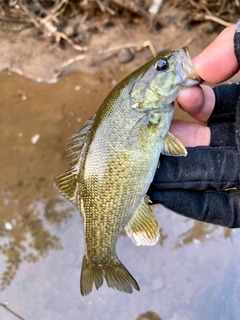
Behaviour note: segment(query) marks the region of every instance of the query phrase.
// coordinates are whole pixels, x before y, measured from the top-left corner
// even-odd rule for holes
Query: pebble
[[[67,24],[62,30],[62,31],[66,36],[71,37],[74,35],[75,31],[75,26],[70,24]]]
[[[81,88],[81,86],[80,85],[76,85],[75,87],[75,91],[79,91]]]
[[[32,144],[36,144],[40,137],[40,135],[39,134],[35,134],[31,139]]]
[[[118,54],[117,57],[118,55],[118,59],[119,63],[127,63],[133,60],[134,58],[133,54],[131,52],[128,48],[123,48],[125,49],[121,49]]]
[[[7,222],[6,222],[4,226],[6,230],[12,230],[13,227],[11,223]]]

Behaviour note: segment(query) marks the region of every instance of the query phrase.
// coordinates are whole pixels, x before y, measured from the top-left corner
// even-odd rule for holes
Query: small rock
[[[80,85],[76,85],[74,89],[76,90],[74,91],[78,91],[82,88],[81,87]]]
[[[75,26],[71,24],[67,24],[62,30],[62,31],[66,36],[71,37],[74,35],[75,31]]]
[[[12,230],[13,227],[11,223],[7,222],[6,222],[4,227],[5,227],[6,230]]]
[[[32,144],[36,144],[40,137],[40,135],[39,134],[35,134],[31,139]]]
[[[102,29],[108,29],[114,27],[114,23],[110,20],[107,21],[102,25]]]
[[[127,63],[133,60],[134,58],[133,54],[131,52],[128,48],[124,48],[126,49],[121,49],[118,54],[118,59],[119,63]]]

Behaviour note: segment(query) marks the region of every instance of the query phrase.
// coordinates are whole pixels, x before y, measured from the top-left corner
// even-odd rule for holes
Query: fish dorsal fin
[[[61,175],[56,178],[54,182],[55,186],[59,192],[72,202],[76,207],[76,198],[77,176],[80,170],[81,165],[81,161],[83,157],[84,153],[84,147],[87,141],[88,135],[94,121],[95,115],[89,119],[83,126],[80,130],[75,133],[71,138],[72,141],[69,149],[70,153],[68,156],[72,158],[70,162],[71,168]]]
[[[140,205],[125,227],[125,229],[128,235],[137,246],[142,245],[155,245],[159,239],[160,235],[158,223],[153,213],[152,209],[149,205],[149,200],[147,195],[144,200]]]
[[[168,132],[164,140],[162,154],[166,155],[177,156],[185,156],[187,155],[187,151],[183,145],[174,135],[169,132]]]

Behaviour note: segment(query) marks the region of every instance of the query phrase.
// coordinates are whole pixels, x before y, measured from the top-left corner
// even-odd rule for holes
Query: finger
[[[223,30],[220,34],[207,48],[203,50],[201,54],[193,59],[193,63],[198,75],[203,79],[208,82],[216,84],[227,80],[239,71],[239,67],[237,59],[234,52],[234,43],[233,39],[237,25],[235,24]]]
[[[187,88],[180,90],[177,100],[181,108],[194,118],[199,121],[205,123],[211,115],[214,108],[215,102],[215,95],[213,90],[210,86],[202,85],[200,86],[196,86]]]
[[[200,123],[189,122],[178,120],[173,120],[170,127],[170,132],[174,135],[182,142],[185,147],[194,147],[202,145],[202,146],[206,146],[210,145],[211,134],[210,129],[209,127],[199,124]]]
[[[201,221],[214,224],[231,228],[240,228],[240,191],[219,192],[209,191],[201,192],[203,191],[175,190],[170,191],[163,191],[150,194],[150,197],[153,203],[160,203],[173,211],[185,216]]]

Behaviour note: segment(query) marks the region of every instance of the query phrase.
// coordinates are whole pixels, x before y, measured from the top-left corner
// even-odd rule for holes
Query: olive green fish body
[[[107,109],[105,119],[101,113],[101,125],[98,119],[98,113],[95,119],[97,126],[93,125],[89,143],[86,150],[86,156],[82,164],[82,170],[79,177],[79,194],[81,211],[85,220],[86,247],[88,258],[92,255],[99,258],[101,255],[102,246],[96,245],[98,254],[88,252],[88,246],[92,245],[94,241],[99,242],[99,237],[93,237],[93,234],[108,234],[110,241],[106,241],[109,247],[116,243],[119,234],[123,226],[125,226],[145,196],[156,170],[164,138],[168,130],[173,111],[173,106],[161,114],[161,121],[156,125],[149,124],[148,115],[143,115],[132,108],[127,98],[129,90],[129,85],[123,91],[121,97],[115,100],[114,104]],[[168,120],[168,126],[161,126]],[[108,251],[113,251],[110,247]],[[96,225],[91,222],[96,222]]]
[[[198,80],[194,74],[186,48],[181,50],[163,54],[149,62],[126,78],[111,91],[94,117],[88,121],[82,129],[74,135],[71,151],[73,155],[72,168],[55,180],[56,187],[71,201],[78,207],[84,219],[85,247],[85,254],[83,258],[81,278],[81,293],[86,296],[91,290],[94,282],[97,289],[102,285],[104,277],[109,286],[128,293],[132,293],[132,287],[139,290],[138,284],[118,259],[116,252],[116,243],[123,226],[131,239],[138,245],[153,245],[159,240],[159,229],[158,224],[149,205],[150,200],[146,195],[158,165],[160,153],[182,156],[186,155],[186,150],[177,139],[168,132],[174,109],[173,101],[181,87],[196,84]]]

